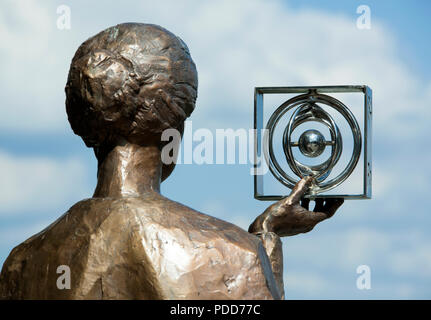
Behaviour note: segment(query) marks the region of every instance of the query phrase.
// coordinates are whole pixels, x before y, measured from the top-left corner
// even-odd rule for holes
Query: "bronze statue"
[[[307,211],[308,201],[301,199],[314,178],[308,177],[298,182],[290,196],[272,205],[252,223],[248,232],[234,225],[196,211],[160,195],[160,183],[170,175],[175,165],[164,165],[161,160],[161,133],[168,128],[176,128],[182,133],[185,119],[193,112],[197,95],[197,72],[185,42],[157,25],[126,23],[109,28],[86,41],[79,47],[72,61],[66,88],[66,109],[73,132],[81,136],[87,146],[93,148],[98,161],[98,183],[92,198],[80,201],[50,226],[13,249],[3,266],[0,278],[0,298],[7,299],[279,299],[283,297],[282,258],[281,237],[310,231],[317,223],[333,215],[343,201],[334,199],[318,200],[314,212]],[[68,266],[70,270],[70,289],[58,288],[58,266]]]

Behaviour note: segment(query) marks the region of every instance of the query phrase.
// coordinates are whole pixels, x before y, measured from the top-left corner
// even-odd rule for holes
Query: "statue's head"
[[[161,134],[165,129],[174,128],[183,133],[184,121],[194,111],[198,84],[196,68],[185,43],[179,38],[160,26],[136,23],[125,23],[106,29],[83,43],[73,57],[66,87],[66,108],[69,121],[74,132],[82,138],[87,146],[93,148],[100,162],[111,149],[123,141],[143,145],[157,145],[162,148]],[[173,169],[172,165],[163,168],[163,178],[167,177]]]

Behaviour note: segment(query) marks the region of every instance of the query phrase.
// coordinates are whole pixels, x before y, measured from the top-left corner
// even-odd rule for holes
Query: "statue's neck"
[[[127,142],[122,145],[116,146],[107,154],[99,165],[98,170],[98,182],[93,197],[110,197],[114,198],[131,197],[138,197],[150,193],[159,193],[161,180],[162,166],[160,155],[160,149],[156,146],[141,146]]]

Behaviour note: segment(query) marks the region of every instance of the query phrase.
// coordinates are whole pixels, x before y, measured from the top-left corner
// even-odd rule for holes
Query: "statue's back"
[[[231,224],[203,214],[158,195],[150,197],[138,198],[108,199],[94,198],[79,202],[53,224],[14,249],[4,264],[0,281],[1,298],[24,299],[270,299],[277,298],[274,280],[265,251],[256,237]],[[70,267],[70,289],[60,289],[57,283],[62,274],[56,273],[59,266]]]

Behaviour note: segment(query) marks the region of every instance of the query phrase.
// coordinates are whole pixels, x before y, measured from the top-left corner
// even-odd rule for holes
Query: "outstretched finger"
[[[290,204],[299,203],[300,200],[309,189],[315,179],[311,176],[307,176],[303,178],[294,186],[294,187],[289,197],[285,198],[289,203]]]

